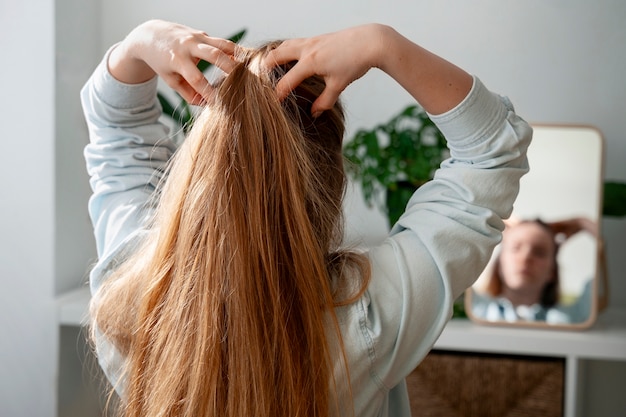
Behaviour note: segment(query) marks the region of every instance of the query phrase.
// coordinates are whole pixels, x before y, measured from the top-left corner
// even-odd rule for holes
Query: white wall
[[[81,149],[87,143],[82,113],[78,99],[78,90],[93,67],[93,62],[99,55],[98,2],[73,0],[39,0],[27,2],[16,0],[3,0],[0,4],[0,46],[3,61],[0,88],[3,98],[0,102],[0,116],[3,128],[3,160],[0,166],[0,188],[3,193],[3,202],[0,206],[0,279],[3,287],[0,293],[0,416],[46,417],[56,415],[59,348],[59,330],[57,326],[55,295],[84,283],[89,261],[94,257],[94,245],[86,209],[88,189]],[[64,345],[76,348],[76,340],[67,340]]]
[[[2,75],[0,79],[0,119],[2,123],[2,161],[0,165],[0,188],[2,192],[0,213],[0,330],[0,416],[44,417],[55,415],[55,381],[57,346],[55,310],[53,301],[54,271],[54,15],[52,0],[35,0],[27,2],[16,0],[3,0],[0,4],[0,50],[2,54]]]
[[[100,6],[99,1],[69,0],[55,0],[55,43],[56,47],[55,74],[55,158],[56,162],[55,171],[55,293],[59,294],[74,288],[85,281],[90,261],[95,259],[95,243],[93,238],[92,227],[86,208],[86,203],[91,193],[88,182],[83,155],[83,148],[88,142],[84,118],[79,99],[79,91],[93,70],[93,62],[100,58]]]

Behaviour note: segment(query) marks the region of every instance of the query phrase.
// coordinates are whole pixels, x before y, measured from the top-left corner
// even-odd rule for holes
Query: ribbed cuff
[[[473,85],[465,99],[454,108],[440,115],[429,115],[445,136],[451,149],[458,154],[464,154],[463,150],[474,146],[483,141],[487,140],[497,133],[502,125],[502,120],[506,118],[506,113],[514,109],[509,101],[489,91],[475,75]]]
[[[156,94],[158,80],[157,75],[148,81],[138,84],[127,84],[119,81],[112,76],[108,69],[108,60],[111,53],[117,44],[109,49],[95,71],[94,76],[94,87],[100,99],[106,104],[119,109],[127,109],[149,105],[153,102]]]

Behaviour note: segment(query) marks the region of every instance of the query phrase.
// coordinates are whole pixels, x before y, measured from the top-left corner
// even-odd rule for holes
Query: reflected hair
[[[519,224],[534,224],[538,225],[547,233],[551,236],[554,247],[552,263],[553,265],[552,278],[544,287],[541,293],[539,304],[545,308],[550,308],[555,306],[559,301],[560,294],[559,285],[560,281],[558,263],[558,255],[559,245],[556,240],[554,232],[550,225],[539,219],[521,221]],[[495,297],[501,295],[503,287],[503,281],[501,267],[501,258],[499,253],[493,267],[487,281],[486,290],[490,296]]]
[[[366,288],[370,267],[363,255],[338,249],[343,236],[342,202],[346,182],[341,151],[345,120],[339,103],[316,118],[311,117],[311,105],[325,87],[322,77],[308,77],[281,103],[276,97],[274,86],[290,65],[263,71],[257,63],[280,42],[273,42],[256,49],[238,48],[235,68],[216,86],[214,100],[201,112],[189,135],[175,155],[163,185],[158,189],[158,205],[145,240],[110,276],[91,302],[92,338],[101,333],[125,356],[124,387],[113,387],[122,392],[119,414],[128,417],[175,416],[323,416],[346,413],[336,386],[349,384],[347,365],[334,308],[355,301]]]

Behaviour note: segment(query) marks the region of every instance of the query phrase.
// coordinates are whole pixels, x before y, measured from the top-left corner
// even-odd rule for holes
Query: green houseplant
[[[158,91],[157,96],[163,110],[163,114],[171,119],[175,125],[177,127],[181,129],[183,134],[187,134],[193,125],[195,114],[193,109],[178,93],[174,92],[178,100],[178,103],[173,103],[168,99],[164,93]],[[247,29],[242,29],[242,30],[227,38],[234,43],[239,43],[246,33]],[[201,59],[196,66],[205,74],[212,66],[212,64]]]
[[[353,138],[344,146],[344,155],[348,161],[347,167],[348,175],[361,185],[364,197],[369,207],[376,206],[386,214],[391,226],[398,220],[414,191],[432,178],[435,171],[448,155],[445,138],[423,109],[417,105],[409,105],[388,121],[368,130],[364,129],[357,131]]]

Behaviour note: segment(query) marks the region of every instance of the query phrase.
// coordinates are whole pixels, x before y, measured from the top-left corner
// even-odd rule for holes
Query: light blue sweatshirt
[[[414,194],[405,212],[384,242],[367,252],[372,268],[371,281],[362,297],[352,304],[336,310],[346,350],[356,417],[377,416],[401,417],[410,415],[409,402],[404,381],[430,350],[451,316],[453,302],[479,275],[487,263],[496,244],[500,241],[504,218],[509,216],[519,189],[519,180],[528,169],[526,153],[532,134],[530,126],[516,114],[509,101],[490,92],[475,78],[469,95],[457,106],[444,114],[431,117],[447,138],[451,155],[432,180]],[[138,85],[126,85],[115,80],[107,71],[106,56],[80,93],[90,134],[90,143],[84,151],[93,194],[88,205],[93,224],[99,259],[89,276],[93,294],[145,229],[146,220],[154,210],[152,194],[166,164],[177,148],[160,122],[161,109],[156,97],[157,79]],[[119,374],[125,358],[101,335],[96,344],[99,363],[114,386],[123,396],[123,383]]]

